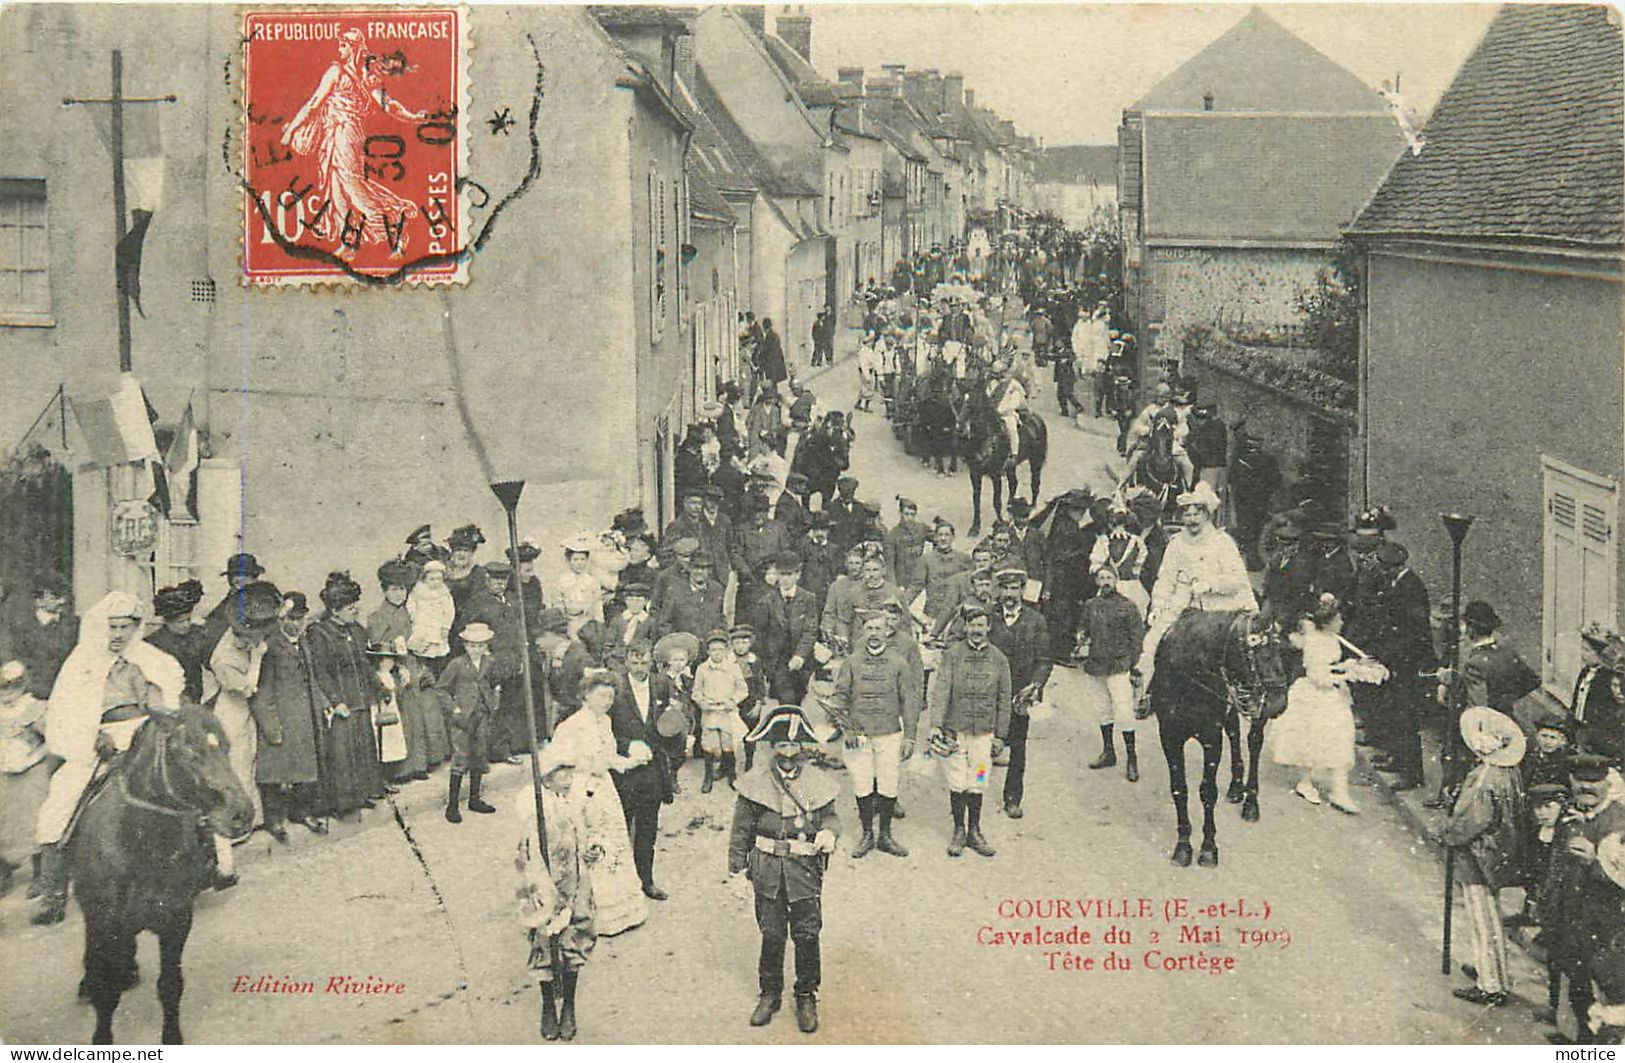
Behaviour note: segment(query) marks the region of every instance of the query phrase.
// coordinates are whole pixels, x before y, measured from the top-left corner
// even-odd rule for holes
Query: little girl
[[[563,542],[565,560],[569,571],[559,579],[557,605],[564,610],[568,623],[567,635],[573,639],[582,626],[590,621],[604,622],[603,608],[605,591],[615,587],[614,577],[607,578],[592,567],[592,553],[596,545],[592,534],[583,532]]]
[[[1331,594],[1322,594],[1313,612],[1303,615],[1294,642],[1301,644],[1305,674],[1294,682],[1288,693],[1287,710],[1272,729],[1275,762],[1300,768],[1303,773],[1293,792],[1313,805],[1321,804],[1321,791],[1316,784],[1317,774],[1325,785],[1330,804],[1348,815],[1360,812],[1348,790],[1348,774],[1355,762],[1355,729],[1348,681],[1381,683],[1388,675],[1381,665],[1369,659],[1343,662],[1344,646],[1339,637],[1342,621],[1338,600]]]

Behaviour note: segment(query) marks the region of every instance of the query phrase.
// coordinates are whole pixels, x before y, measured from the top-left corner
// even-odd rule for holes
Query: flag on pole
[[[164,457],[163,465],[170,492],[170,512],[166,512],[166,517],[193,520],[197,519],[197,473],[201,458],[199,434],[192,405],[189,400],[175,435]]]

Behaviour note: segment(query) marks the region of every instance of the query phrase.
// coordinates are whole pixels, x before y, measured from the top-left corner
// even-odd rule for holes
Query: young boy
[[[1117,590],[1118,572],[1111,564],[1099,564],[1093,572],[1098,594],[1083,604],[1078,638],[1084,645],[1084,671],[1092,680],[1103,746],[1102,754],[1088,766],[1093,770],[1116,766],[1117,760],[1113,739],[1114,724],[1121,733],[1126,757],[1126,778],[1133,783],[1139,778],[1135,746],[1135,701],[1130,673],[1144,637],[1144,625],[1137,606]]]
[[[705,758],[705,773],[701,793],[711,793],[720,766],[720,775],[736,788],[736,779],[733,740],[734,721],[740,704],[750,696],[744,673],[732,654],[729,633],[719,629],[709,633],[706,642],[707,659],[697,664],[694,674],[693,698],[700,710],[701,748]]]
[[[738,705],[738,714],[749,732],[759,720],[764,707],[768,705],[768,687],[766,674],[753,650],[754,630],[750,624],[738,624],[729,632],[729,640],[734,659],[745,678],[748,694],[746,699]],[[746,740],[744,744],[744,771],[749,772],[753,765],[756,742]]]
[[[1529,750],[1520,766],[1522,782],[1526,793],[1534,786],[1544,784],[1556,784],[1566,788],[1568,776],[1567,759],[1568,759],[1572,720],[1563,710],[1554,708],[1541,715],[1535,722],[1533,747]]]
[[[579,802],[571,796],[576,754],[567,742],[550,742],[540,755],[548,850],[547,862],[540,859],[533,793],[526,787],[516,796],[515,809],[522,827],[514,859],[520,882],[517,892],[520,921],[526,928],[530,946],[528,966],[538,980],[542,998],[540,1031],[545,1040],[573,1040],[577,1030],[575,1003],[579,974],[596,942],[590,868],[599,855],[586,843]]]
[[[491,642],[495,634],[487,624],[476,622],[465,626],[460,633],[464,653],[447,665],[435,687],[443,702],[450,730],[453,753],[445,818],[452,823],[461,823],[460,800],[464,774],[469,778],[468,810],[477,813],[493,813],[496,809],[481,798],[481,786],[487,763],[485,752],[485,735],[497,707],[497,695],[491,683]]]

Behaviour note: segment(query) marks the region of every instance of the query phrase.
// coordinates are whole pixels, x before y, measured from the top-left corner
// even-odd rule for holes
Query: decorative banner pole
[[[544,865],[550,867],[550,862],[543,799],[543,785],[539,762],[540,743],[535,720],[530,654],[531,646],[525,609],[525,589],[523,580],[514,579],[519,605],[518,616],[522,642],[521,667],[526,724],[530,750],[531,773],[540,852]],[[511,556],[518,557],[517,508],[525,484],[521,479],[491,483],[491,489],[505,508]]]
[[[1449,697],[1451,711],[1447,721],[1446,750],[1453,737],[1450,729],[1456,727],[1462,707],[1459,703],[1460,684],[1454,681],[1454,669],[1460,666],[1459,651],[1461,612],[1461,566],[1463,542],[1473,521],[1473,517],[1455,513],[1445,513],[1439,515],[1452,542],[1452,595],[1451,602],[1452,620],[1448,638],[1449,658],[1452,664],[1452,685]],[[1441,973],[1447,976],[1451,973],[1451,950],[1455,849],[1449,846],[1446,851]],[[1441,780],[1441,798],[1446,788],[1445,780]],[[1452,758],[1443,758],[1447,765]]]

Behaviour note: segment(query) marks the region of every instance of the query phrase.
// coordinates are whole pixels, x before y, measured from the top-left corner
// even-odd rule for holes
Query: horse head
[[[220,722],[210,709],[187,703],[177,712],[154,712],[136,734],[122,767],[123,783],[130,797],[140,804],[178,815],[192,815],[204,821],[215,834],[234,839],[247,833],[253,826],[253,803],[228,761],[229,744]]]
[[[1284,635],[1278,622],[1267,614],[1251,610],[1238,612],[1232,627],[1232,636],[1225,652],[1225,672],[1233,696],[1239,700],[1239,707],[1243,714],[1255,719],[1273,719],[1285,710],[1288,683],[1282,656]]]

